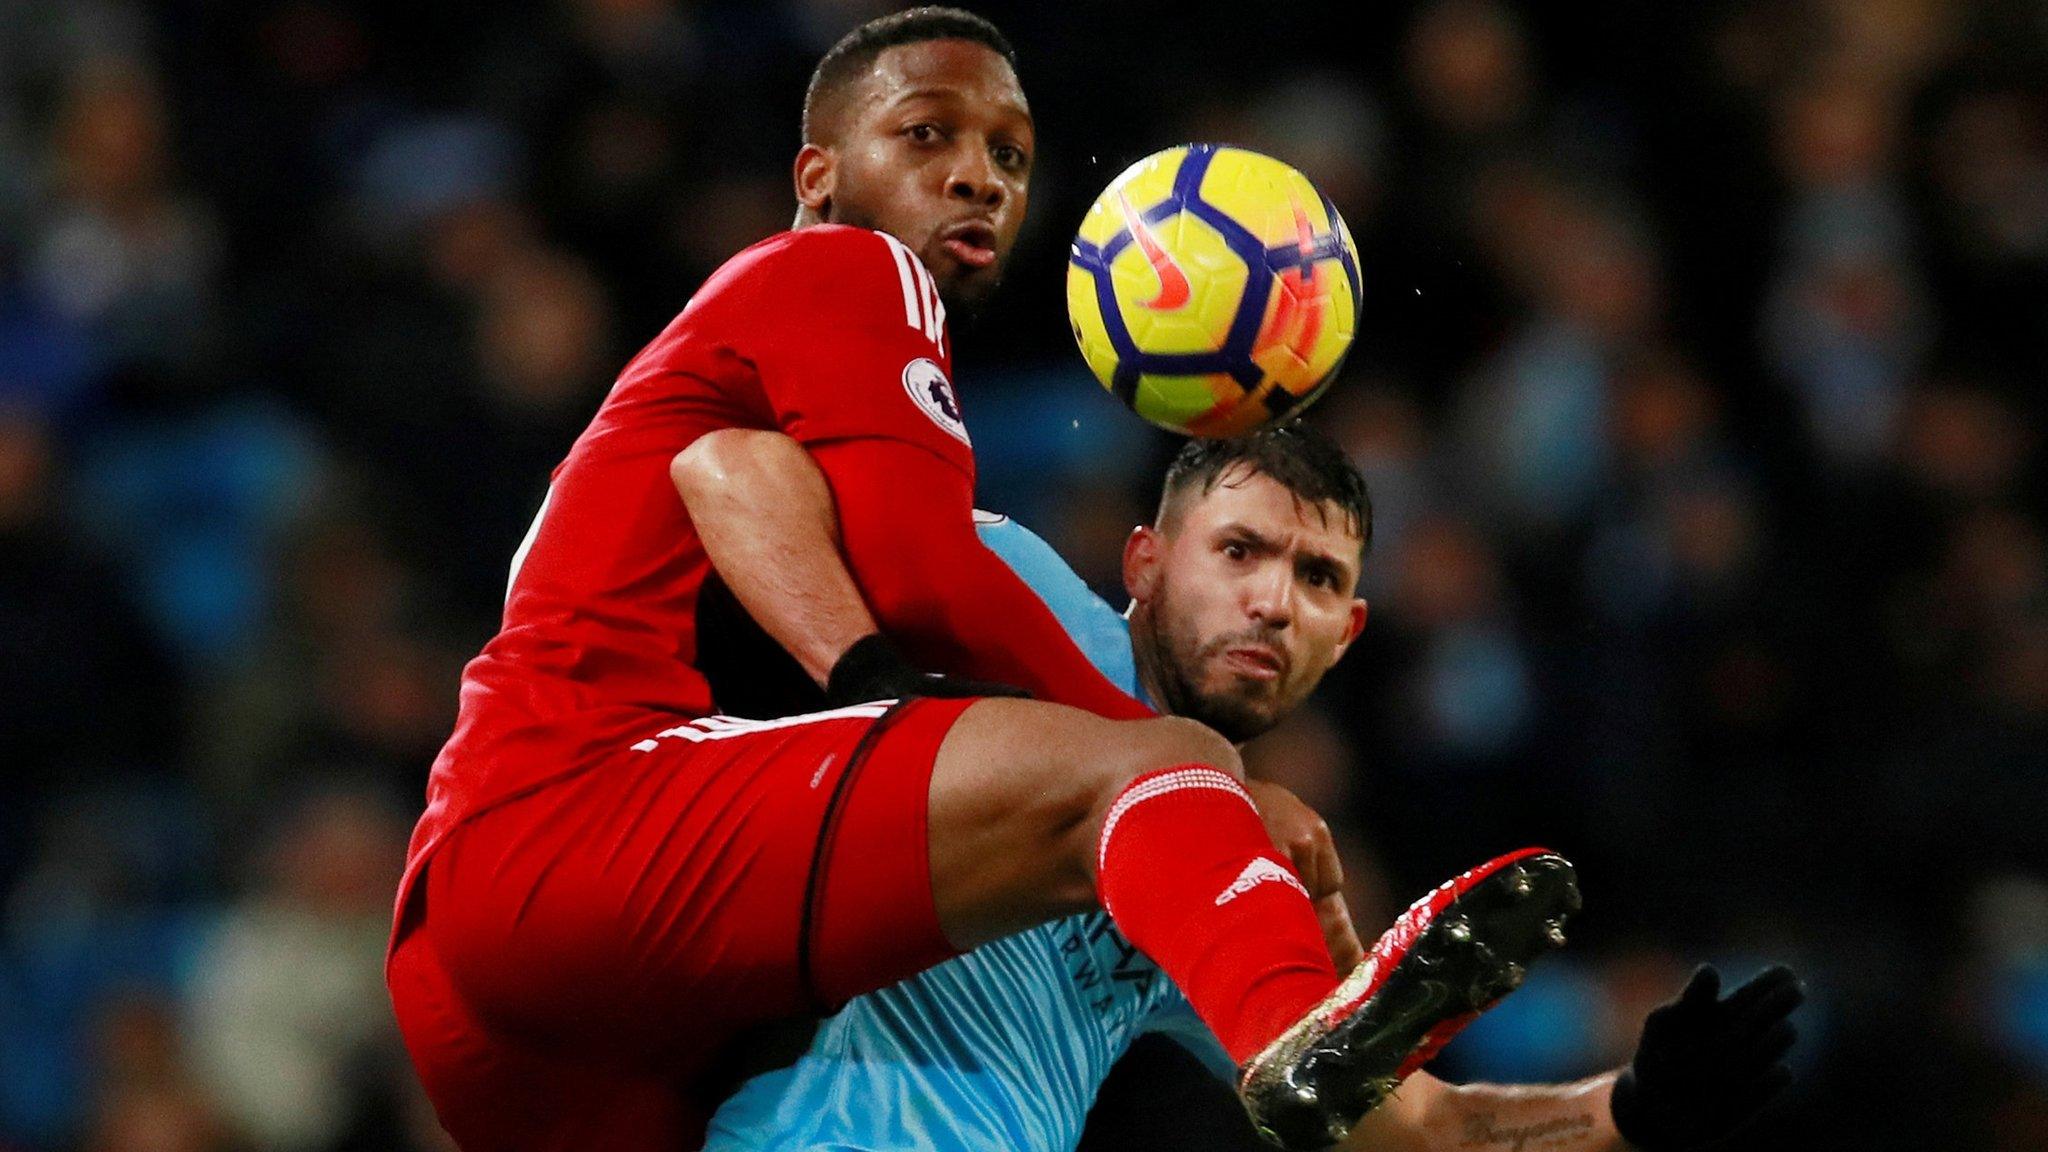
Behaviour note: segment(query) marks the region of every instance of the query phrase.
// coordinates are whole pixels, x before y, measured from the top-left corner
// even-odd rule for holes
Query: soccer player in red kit
[[[561,466],[512,565],[502,630],[464,671],[458,726],[435,765],[399,892],[387,975],[405,1042],[443,1124],[466,1151],[691,1149],[701,1137],[706,1089],[733,1038],[764,1020],[814,1013],[1012,931],[1098,905],[1168,972],[1246,1072],[1245,1097],[1254,1114],[1300,1131],[1354,1120],[1382,1087],[1345,1061],[1368,988],[1335,972],[1309,893],[1262,826],[1231,742],[1200,723],[1156,716],[1097,674],[1035,594],[977,540],[972,515],[974,460],[952,380],[946,309],[986,300],[1022,221],[1035,138],[1007,42],[970,14],[923,8],[869,23],[828,52],[811,80],[794,174],[799,226],[734,256],[627,367]],[[768,722],[723,717],[704,673],[696,609],[710,567],[670,468],[706,432],[734,428],[777,430],[804,446],[833,489],[842,554],[875,621],[921,665],[1014,685],[1037,699],[869,699],[923,691],[877,635],[847,650],[795,652],[849,707]],[[1250,641],[1228,655],[1250,675],[1313,682],[1364,624],[1360,601],[1336,651],[1294,652]]]

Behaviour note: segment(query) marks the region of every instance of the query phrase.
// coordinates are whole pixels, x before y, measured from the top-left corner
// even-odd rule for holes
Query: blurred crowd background
[[[1705,958],[1739,976],[1780,959],[1808,976],[1800,1086],[1744,1148],[2048,1149],[2048,553],[2041,382],[2048,367],[2048,2],[1914,0],[1226,5],[982,3],[1018,44],[1041,135],[1032,219],[999,308],[959,333],[958,374],[983,467],[983,501],[1040,530],[1118,605],[1117,547],[1149,508],[1172,441],[1120,410],[1079,365],[1061,315],[1064,244],[1088,199],[1130,160],[1186,138],[1247,144],[1302,167],[1342,207],[1364,256],[1365,325],[1340,387],[1311,415],[1364,469],[1378,503],[1370,627],[1311,712],[1254,747],[1252,759],[1326,811],[1346,842],[1362,925],[1374,925],[1447,873],[1528,841],[1577,859],[1589,901],[1572,947],[1442,1058],[1447,1076],[1560,1079],[1624,1060],[1643,1013]],[[852,24],[893,6],[862,0],[456,0],[414,5],[331,0],[0,0],[0,1148],[10,1152],[297,1152],[439,1148],[392,1032],[379,969],[391,895],[430,759],[451,725],[459,666],[493,631],[508,561],[547,479],[617,371],[727,255],[787,224],[801,87],[816,56]]]

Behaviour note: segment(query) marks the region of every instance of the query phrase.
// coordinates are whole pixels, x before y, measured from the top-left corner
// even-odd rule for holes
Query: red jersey
[[[427,810],[412,840],[413,865],[459,821],[619,752],[677,717],[699,717],[718,710],[697,663],[695,605],[710,564],[669,477],[669,462],[701,434],[730,427],[780,430],[807,446],[834,489],[849,567],[880,624],[935,667],[1017,683],[1038,695],[1125,717],[1150,714],[1095,673],[1035,595],[979,544],[972,523],[973,455],[951,380],[950,348],[937,288],[917,256],[890,235],[826,224],[781,234],[747,249],[721,268],[660,335],[629,363],[561,466],[512,565],[502,630],[464,670],[457,728],[432,769]]]

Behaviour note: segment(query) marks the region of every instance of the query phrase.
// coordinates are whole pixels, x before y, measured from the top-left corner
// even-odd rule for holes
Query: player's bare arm
[[[879,629],[838,554],[838,528],[825,478],[792,439],[775,432],[732,428],[705,435],[673,459],[669,472],[714,565],[740,602],[821,688],[848,647]]]
[[[1398,1094],[1359,1123],[1344,1146],[1354,1152],[1448,1152],[1452,1149],[1472,1149],[1487,1152],[1532,1148],[1577,1152],[1625,1152],[1628,1148],[1613,1127],[1608,1101],[1615,1074],[1610,1073],[1566,1085],[1452,1085],[1420,1072],[1404,1083]]]

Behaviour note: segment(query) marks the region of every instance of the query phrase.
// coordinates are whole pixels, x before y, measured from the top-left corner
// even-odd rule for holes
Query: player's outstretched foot
[[[1345,1139],[1351,1126],[1484,1010],[1521,985],[1527,964],[1565,942],[1563,921],[1581,906],[1574,869],[1566,859],[1543,848],[1530,848],[1500,857],[1450,880],[1412,905],[1376,943],[1366,958],[1317,1008],[1251,1059],[1241,1071],[1239,1093],[1255,1125],[1267,1139],[1288,1150],[1320,1149]]]

